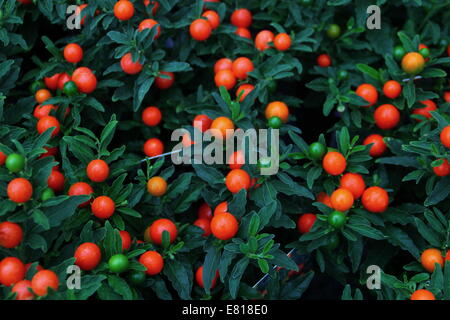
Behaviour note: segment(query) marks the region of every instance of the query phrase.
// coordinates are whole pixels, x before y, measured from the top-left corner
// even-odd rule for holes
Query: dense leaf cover
[[[0,255],[1,299],[291,299],[332,297],[346,299],[450,299],[450,264],[445,262],[449,247],[450,141],[449,31],[450,3],[445,0],[386,1],[308,0],[189,1],[185,0],[93,0],[74,11],[83,18],[80,29],[68,30],[68,5],[83,5],[80,1],[48,0],[0,0]],[[235,165],[221,164],[173,164],[170,156],[141,160],[170,151],[181,141],[171,141],[172,130],[185,127],[187,133],[210,128],[279,129],[279,171],[274,175],[260,175],[260,169],[268,163]],[[370,4],[380,6],[381,29],[369,29],[366,24]],[[380,267],[381,286],[370,291],[366,284],[369,266]],[[286,253],[293,248],[307,259],[298,265]],[[79,288],[73,285],[73,264],[82,268]],[[253,285],[268,273],[265,289]],[[193,126],[193,119],[203,114],[203,126]],[[244,96],[237,88],[246,83]],[[323,280],[332,286],[316,285]]]

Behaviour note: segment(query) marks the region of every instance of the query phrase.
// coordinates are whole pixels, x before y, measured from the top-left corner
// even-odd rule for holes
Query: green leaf
[[[113,114],[109,122],[104,128],[102,131],[100,138],[100,146],[101,152],[105,152],[112,139],[114,135],[115,130],[118,123],[115,114]]]
[[[382,232],[378,230],[367,225],[359,224],[347,224],[346,226],[351,229],[364,236],[377,240],[381,240],[385,239],[385,237]]]
[[[108,283],[114,291],[118,294],[123,297],[124,300],[132,300],[133,296],[131,290],[129,286],[125,280],[117,276],[113,275],[109,275],[108,278]]]
[[[416,45],[415,47],[411,39],[406,35],[404,31],[399,31],[397,34],[401,42],[403,47],[406,51],[407,52],[415,52],[418,50]]]
[[[136,84],[134,88],[133,99],[133,111],[136,112],[139,108],[146,94],[147,94],[151,87],[153,83],[155,78],[153,77],[149,77],[140,84]]]
[[[423,221],[417,218],[414,218],[415,223],[417,227],[417,229],[424,239],[428,241],[432,246],[436,247],[440,247],[441,245],[441,241],[438,236],[434,231],[427,227]]]
[[[189,264],[184,263],[176,259],[174,259],[165,265],[163,272],[168,278],[172,284],[174,288],[178,293],[181,299],[187,300],[191,299],[190,293],[192,289],[192,282],[191,280],[193,276],[192,274],[192,270]]]
[[[221,256],[221,251],[217,248],[211,245],[206,251],[205,260],[203,266],[203,272],[202,274],[205,291],[208,295],[210,293],[210,289],[212,281],[214,278],[219,267],[220,260]]]
[[[445,199],[450,193],[450,188],[448,187],[450,182],[450,177],[446,175],[446,177],[441,178],[436,184],[432,191],[425,200],[424,205],[426,206],[430,206],[435,205]]]
[[[416,101],[416,95],[414,83],[413,79],[412,79],[407,82],[407,83],[403,88],[403,95],[406,99],[408,108],[412,108],[411,107]]]
[[[248,236],[256,236],[257,232],[258,233],[260,226],[260,220],[259,216],[255,213],[251,217],[248,230]]]
[[[250,260],[246,257],[243,257],[235,264],[232,271],[230,275],[229,284],[229,291],[232,298],[234,300],[237,296],[238,291],[241,280],[242,277],[245,271],[246,270]]]
[[[449,300],[450,298],[450,261],[446,260],[445,262],[444,271],[443,290],[444,296],[443,294],[443,299],[445,300]]]
[[[357,69],[375,80],[379,81],[381,79],[377,70],[365,64],[359,63],[360,64],[356,64]]]

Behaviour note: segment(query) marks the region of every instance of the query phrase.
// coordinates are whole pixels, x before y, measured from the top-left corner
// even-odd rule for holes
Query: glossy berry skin
[[[83,57],[83,49],[78,44],[74,43],[69,43],[64,49],[63,55],[67,62],[73,63],[77,63],[81,61]]]
[[[58,81],[60,74],[61,73],[57,73],[49,77],[44,77],[44,82],[46,87],[50,90],[56,90],[58,87]]]
[[[385,96],[391,99],[395,99],[396,98],[401,94],[402,90],[400,83],[394,80],[390,80],[386,82],[383,87],[383,92]]]
[[[56,170],[52,170],[48,178],[47,183],[48,187],[52,189],[55,192],[60,192],[64,190],[64,185],[65,179],[64,175],[60,172]]]
[[[202,15],[202,17],[205,17],[210,24],[212,29],[213,30],[217,28],[220,24],[220,17],[216,11],[212,10],[206,10]]]
[[[446,176],[450,174],[450,165],[447,159],[440,159],[443,160],[442,164],[438,166],[432,168],[434,172],[437,176],[442,177]]]
[[[332,208],[331,200],[329,195],[328,194],[324,192],[321,192],[317,195],[316,200],[316,201],[324,204],[331,208]]]
[[[133,61],[132,54],[128,53],[123,56],[122,57],[120,63],[122,70],[126,73],[132,75],[137,74],[141,72],[143,67],[141,63],[138,62],[140,61]]]
[[[346,159],[344,157],[341,153],[334,151],[329,151],[324,157],[322,163],[322,165],[325,171],[329,174],[335,176],[339,175],[344,172],[345,168],[346,170],[347,163]]]
[[[69,188],[68,193],[69,196],[86,195],[92,195],[94,192],[93,188],[88,184],[84,182],[76,182]],[[89,200],[79,205],[79,207],[86,207],[90,202]]]
[[[248,39],[252,39],[252,36],[250,30],[246,28],[236,28],[235,33],[237,35],[240,37],[246,38]]]
[[[366,189],[363,194],[361,200],[364,208],[370,212],[376,213],[380,213],[384,212],[387,208],[389,203],[389,197],[387,191],[382,188],[377,186],[373,186]]]
[[[230,90],[235,86],[236,82],[236,78],[233,72],[232,71],[227,69],[228,70],[221,70],[217,72],[214,78],[215,83],[218,88],[219,88],[223,86],[228,90]]]
[[[349,78],[349,74],[347,70],[339,70],[337,76],[339,80],[345,80]]]
[[[26,271],[25,266],[21,260],[15,257],[7,257],[0,261],[0,283],[3,285],[8,287],[24,279]]]
[[[159,197],[163,196],[166,193],[167,189],[167,183],[165,179],[161,177],[157,176],[155,176],[148,180],[147,185],[147,189],[148,193],[152,195],[152,196]]]
[[[446,91],[445,90],[444,97],[445,102],[450,102],[450,91]]]
[[[209,219],[205,219],[201,218],[202,219],[198,219],[192,224],[202,229],[205,232],[201,235],[205,237],[206,237],[210,235],[211,234],[210,221]]]
[[[17,203],[23,203],[28,201],[31,199],[33,192],[33,188],[31,184],[27,179],[23,178],[16,178],[9,182],[9,183],[7,187],[7,194],[10,200]]]
[[[214,72],[215,74],[222,70],[231,70],[232,68],[233,61],[227,58],[220,58],[222,59],[217,60],[215,64],[214,65]]]
[[[146,273],[141,271],[131,271],[128,276],[128,281],[133,285],[138,286],[145,282],[146,278]]]
[[[233,193],[237,193],[241,190],[244,189],[248,190],[250,186],[250,178],[249,174],[245,171],[241,169],[233,169],[227,174],[226,178],[225,183],[229,191]]]
[[[440,250],[434,248],[430,248],[423,251],[420,258],[420,261],[422,265],[427,271],[431,273],[434,271],[436,262],[442,268],[444,265],[444,258]]]
[[[170,77],[168,78],[164,78],[159,76],[155,78],[155,84],[159,89],[164,90],[169,89],[173,84],[175,80],[175,78],[174,73],[170,72],[160,71],[160,74]]]
[[[146,267],[146,271],[145,272],[146,274],[151,276],[159,274],[163,269],[164,265],[164,260],[160,254],[156,251],[147,251],[141,255],[139,259],[139,263],[140,263]]]
[[[328,67],[332,65],[331,57],[327,54],[322,54],[317,57],[317,65],[321,67]]]
[[[120,273],[124,272],[128,269],[129,265],[129,261],[127,257],[123,254],[116,254],[112,256],[111,256],[109,260],[108,261],[108,266],[110,271],[114,273]]]
[[[274,41],[275,36],[274,33],[268,30],[262,30],[256,35],[255,40],[255,46],[259,51],[263,51],[268,49],[270,48],[270,44],[269,43]]]
[[[248,28],[252,23],[252,16],[251,12],[247,9],[243,8],[239,9],[237,9],[232,13],[231,18],[231,23],[235,26],[239,28]]]
[[[383,155],[387,148],[387,146],[385,142],[384,141],[382,136],[378,134],[372,134],[365,138],[364,142],[363,140],[363,145],[373,144],[370,149],[369,154],[373,157],[378,157],[382,155]]]
[[[414,291],[412,295],[410,296],[410,300],[436,300],[436,299],[433,293],[425,289],[420,289],[415,291]]]
[[[128,250],[131,246],[131,237],[129,232],[123,230],[119,232],[121,238],[122,246],[122,251],[124,251]]]
[[[447,148],[450,148],[450,125],[443,128],[440,134],[440,140],[442,144],[443,145]]]
[[[149,138],[145,143],[143,148],[144,152],[147,157],[152,157],[157,156],[163,153],[164,151],[164,145],[160,139],[156,138]]]
[[[115,211],[115,204],[113,200],[109,197],[107,196],[100,196],[96,198],[95,198],[91,205],[91,210],[94,215],[98,218],[103,219],[107,219],[111,217],[114,213]]]
[[[7,157],[1,150],[0,152],[0,166],[3,166],[5,164]]]
[[[204,219],[211,220],[213,216],[211,207],[205,202],[203,202],[199,207],[197,213],[198,219]]]
[[[420,115],[428,119],[429,119],[432,117],[430,113],[430,111],[434,111],[437,110],[437,105],[431,100],[427,100],[419,102],[422,104],[426,106],[422,108],[414,108],[412,114],[419,115]],[[416,119],[416,121],[420,122],[423,120],[419,119]]]
[[[232,71],[235,77],[240,80],[243,80],[247,78],[247,73],[252,71],[254,70],[254,66],[251,60],[245,57],[240,57],[233,61],[232,66]]]
[[[254,85],[250,84],[241,84],[236,91],[236,97],[239,97],[240,94],[242,94],[239,99],[239,102],[242,102],[251,91],[255,89]]]
[[[269,119],[273,117],[278,117],[283,121],[281,122],[285,123],[288,121],[289,113],[289,109],[287,105],[283,102],[279,101],[274,101],[269,103],[266,107],[265,111],[265,115],[266,119]]]
[[[167,219],[159,219],[155,221],[154,221],[150,227],[149,230],[149,235],[151,240],[154,244],[161,245],[162,243],[163,232],[166,231],[169,233],[170,237],[170,243],[173,243],[177,237],[178,231],[176,226],[171,220]]]
[[[51,92],[46,89],[40,89],[36,91],[35,96],[36,102],[39,104],[41,104],[52,97]]]
[[[23,170],[26,160],[24,156],[16,153],[12,153],[6,157],[5,164],[6,168],[12,173],[17,173]]]
[[[401,64],[403,71],[411,75],[415,75],[421,72],[424,68],[425,64],[425,60],[423,56],[419,53],[415,52],[408,52],[402,59]]]
[[[334,211],[329,214],[327,219],[329,224],[333,227],[337,229],[341,228],[345,225],[346,221],[346,217],[345,213],[338,211]]]
[[[308,233],[313,226],[316,220],[316,215],[311,213],[304,213],[306,214],[302,214],[298,219],[297,223],[297,227],[298,231],[302,234]]]
[[[138,30],[142,32],[143,30],[147,29],[151,29],[156,26],[157,29],[156,34],[154,37],[154,39],[160,38],[159,37],[161,33],[161,28],[159,24],[156,20],[152,19],[146,19],[142,21],[141,22],[138,27]]]
[[[12,287],[11,292],[16,294],[15,300],[33,300],[35,296],[34,295],[29,289],[31,289],[31,281],[29,280],[22,280],[20,281],[19,281]]]
[[[64,72],[60,74],[58,80],[57,89],[62,90],[64,89],[64,85],[68,82],[72,80],[71,76],[65,72]]]
[[[86,242],[78,246],[74,254],[75,259],[75,264],[83,270],[87,271],[95,269],[101,261],[101,251],[99,247],[94,243],[90,242]]]
[[[38,120],[37,125],[36,127],[39,134],[43,133],[47,130],[54,127],[53,131],[52,132],[51,137],[54,137],[59,134],[60,130],[60,124],[56,117],[50,116],[44,116]]]
[[[83,93],[88,94],[92,93],[96,88],[97,86],[97,79],[96,77],[89,68],[82,67],[75,70],[72,75],[72,80],[76,85],[79,91],[79,92]]]
[[[73,96],[77,94],[78,93],[78,89],[74,81],[68,81],[64,84],[63,88],[63,92],[68,96]],[[70,108],[66,109],[69,110],[69,109]]]
[[[39,296],[44,296],[48,293],[48,289],[51,288],[54,290],[57,290],[59,285],[59,280],[57,276],[53,271],[49,270],[41,270],[36,273],[33,277],[31,281],[31,284],[33,292]]]
[[[195,117],[193,121],[193,127],[196,128],[202,132],[204,132],[210,128],[213,121],[213,120],[206,115],[202,114],[200,114]]]
[[[37,105],[35,109],[34,108],[33,116],[38,119],[39,119],[45,116],[50,115],[51,111],[53,110],[57,111],[57,107],[53,105]]]
[[[213,235],[217,238],[221,240],[228,240],[234,237],[238,231],[239,225],[236,219],[231,213],[225,212],[226,213],[215,214],[211,221],[211,231]]]
[[[54,197],[55,195],[54,190],[50,188],[46,188],[42,191],[41,196],[41,201],[46,201]]]
[[[355,173],[346,173],[341,177],[340,182],[340,188],[346,189],[350,191],[352,194],[354,199],[357,199],[361,197],[366,187],[363,177],[359,174]]]
[[[341,32],[341,29],[339,25],[335,24],[330,24],[326,32],[328,37],[331,39],[335,39],[339,37]]]
[[[159,124],[162,118],[162,115],[160,109],[154,106],[150,106],[146,108],[145,108],[142,114],[142,120],[144,124],[151,127],[155,126]]]
[[[401,46],[398,45],[394,47],[394,51],[393,52],[394,58],[398,61],[400,61],[406,53],[405,49]]]
[[[273,129],[278,129],[282,127],[283,123],[283,122],[280,117],[274,116],[275,117],[270,117],[267,122],[267,126]]]
[[[339,211],[344,212],[348,210],[353,206],[354,200],[353,194],[347,189],[341,188],[339,188],[332,193],[330,198],[332,206],[335,210]]]
[[[6,221],[1,223],[0,224],[0,245],[1,247],[9,249],[17,247],[21,242],[23,238],[23,232],[22,228],[18,224],[11,222]]]
[[[227,201],[223,201],[216,206],[214,210],[214,216],[219,214],[222,213],[228,212],[228,205]]]
[[[198,285],[202,288],[204,288],[203,273],[203,266],[200,266],[197,270],[195,274],[195,278]],[[216,271],[216,273],[214,277],[211,282],[211,286],[210,289],[213,289],[216,285],[217,279],[218,279],[220,275],[218,271]]]
[[[374,113],[374,117],[376,125],[381,129],[386,130],[396,127],[400,120],[400,113],[398,109],[394,106],[390,104],[383,104],[376,109]]]
[[[327,150],[326,146],[319,142],[313,142],[309,147],[309,154],[312,159],[317,160],[322,159]]]
[[[119,20],[124,21],[128,20],[132,18],[134,14],[134,6],[132,2],[128,0],[118,0],[114,6],[114,13],[115,17]]]
[[[378,94],[377,90],[374,86],[370,84],[365,83],[358,86],[358,87],[355,92],[359,96],[369,102],[369,104],[363,107],[369,107],[377,103],[378,99]]]
[[[97,160],[92,160],[88,165],[86,169],[86,172],[89,179],[94,182],[102,182],[106,180],[108,178],[110,171],[108,164],[103,160],[99,159],[95,159]]]
[[[235,126],[231,119],[230,119],[226,117],[219,117],[215,119],[214,119],[210,126],[211,133],[215,138],[222,139],[227,139],[233,135]]]
[[[194,20],[191,24],[189,29],[191,37],[195,40],[198,41],[203,41],[207,40],[210,36],[212,32],[212,27],[208,20],[203,19],[199,18],[199,19]]]
[[[288,34],[284,33],[281,33],[276,35],[273,42],[276,49],[280,51],[284,51],[288,50],[291,46],[291,38]]]

